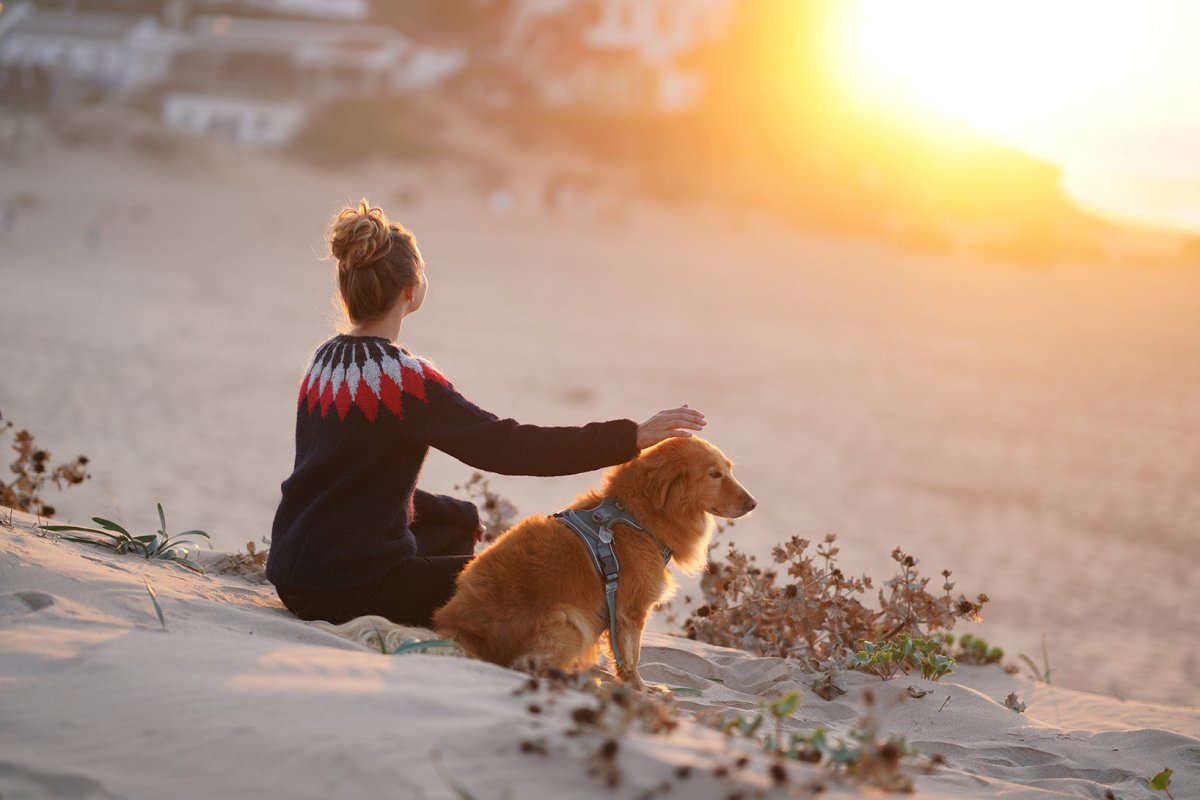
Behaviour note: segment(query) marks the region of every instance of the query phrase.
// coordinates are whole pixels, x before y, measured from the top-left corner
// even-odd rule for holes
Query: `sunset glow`
[[[1200,165],[1191,145],[1200,129],[1200,85],[1191,77],[1200,73],[1200,55],[1194,46],[1194,32],[1200,28],[1200,4],[1179,0],[1091,3],[1080,0],[916,0],[857,0],[846,5],[835,55],[844,84],[865,104],[930,123],[965,125],[986,137],[1018,147],[1063,166],[1066,188],[1088,205],[1119,216],[1180,223],[1200,230],[1200,210],[1192,190]],[[1189,190],[1189,203],[1179,203],[1178,194]]]
[[[1045,128],[1101,103],[1114,85],[1137,66],[1135,29],[1142,20],[1130,10],[1097,11],[1095,4],[1076,0],[985,2],[966,0],[916,0],[899,4],[888,0],[860,0],[847,27],[850,78],[858,90],[877,103],[914,107],[968,123],[982,133],[1017,140],[1046,132]]]

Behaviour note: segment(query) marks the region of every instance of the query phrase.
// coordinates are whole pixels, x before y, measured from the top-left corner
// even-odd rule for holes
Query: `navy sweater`
[[[290,588],[333,591],[356,588],[376,580],[416,553],[416,541],[409,527],[417,514],[472,526],[478,518],[470,503],[416,491],[415,486],[429,447],[434,447],[478,469],[504,474],[567,475],[625,462],[638,454],[635,421],[624,419],[573,427],[539,427],[499,418],[469,402],[428,362],[380,337],[337,335],[317,348],[300,386],[294,471],[282,484],[282,499],[274,519],[266,572],[269,581]]]

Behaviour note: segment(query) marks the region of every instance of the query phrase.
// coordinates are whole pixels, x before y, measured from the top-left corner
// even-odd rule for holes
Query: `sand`
[[[155,526],[154,503],[163,502],[171,528],[206,528],[222,551],[267,537],[280,485],[292,466],[295,387],[311,350],[332,331],[330,264],[321,262],[323,225],[340,204],[367,195],[416,231],[429,264],[430,300],[402,333],[408,345],[434,360],[472,400],[507,417],[550,424],[649,414],[685,400],[709,414],[707,436],[736,460],[738,475],[761,502],[753,517],[723,536],[762,556],[784,537],[839,534],[844,568],[885,578],[893,546],[915,553],[928,576],[950,567],[961,591],[992,596],[979,636],[1040,663],[1044,633],[1057,687],[1193,707],[1200,703],[1200,582],[1195,581],[1200,517],[1200,270],[1137,264],[1034,267],[897,251],[880,244],[790,230],[763,218],[689,206],[661,207],[613,191],[597,190],[597,211],[548,212],[541,199],[555,161],[505,153],[500,172],[461,161],[320,170],[274,155],[199,144],[169,155],[145,153],[119,140],[67,147],[41,136],[0,165],[0,198],[21,200],[15,225],[0,235],[0,408],[60,459],[86,452],[95,479],[51,499],[63,520],[113,515],[142,532]],[[599,478],[586,475],[551,479],[492,477],[492,485],[526,513],[552,513]],[[431,490],[451,491],[471,475],[470,467],[434,453],[422,478]]]
[[[1144,779],[1171,765],[1175,798],[1194,797],[1200,790],[1200,709],[1119,700],[1035,683],[993,667],[965,667],[938,682],[902,677],[886,682],[862,673],[848,674],[848,694],[827,702],[805,688],[812,679],[793,661],[763,658],[662,634],[648,635],[641,671],[650,682],[694,690],[678,698],[680,726],[669,734],[652,735],[635,729],[620,739],[617,792],[586,771],[603,735],[566,736],[573,710],[596,703],[576,690],[519,694],[525,675],[471,659],[422,653],[386,655],[294,617],[279,604],[270,587],[243,575],[191,572],[176,566],[37,535],[33,517],[18,513],[0,531],[0,796],[7,798],[303,798],[395,796],[427,798],[476,797],[636,797],[669,781],[678,797],[725,798],[740,790],[750,796],[806,796],[818,784],[829,797],[862,797],[855,784],[812,765],[789,764],[787,787],[771,790],[769,758],[746,738],[728,738],[693,720],[696,711],[753,714],[760,700],[800,689],[804,695],[784,731],[807,733],[819,726],[842,738],[869,710],[864,691],[874,693],[873,718],[883,736],[902,735],[923,754],[909,770],[918,797],[1103,797],[1106,788],[1122,798],[1152,798]],[[1029,706],[1023,714],[1007,709],[1002,700],[1013,691]],[[719,778],[713,770],[745,755],[748,765]],[[159,624],[145,586],[148,581],[162,606],[166,627]],[[928,772],[921,766],[935,753],[947,761]],[[209,553],[204,560],[214,568],[225,554]],[[686,764],[693,770],[685,781],[675,771]],[[523,751],[522,743],[546,750],[545,755]],[[910,698],[910,686],[929,694]]]

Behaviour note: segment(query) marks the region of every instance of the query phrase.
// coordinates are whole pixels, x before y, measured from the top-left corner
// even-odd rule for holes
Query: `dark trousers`
[[[400,624],[427,627],[431,625],[433,612],[448,601],[454,591],[456,578],[473,556],[474,531],[439,522],[422,522],[418,520],[410,527],[418,543],[418,554],[404,561],[381,579],[359,588],[338,592],[324,592],[276,586],[277,593],[287,608],[303,620],[325,620],[334,624],[341,624],[359,616],[378,615]]]

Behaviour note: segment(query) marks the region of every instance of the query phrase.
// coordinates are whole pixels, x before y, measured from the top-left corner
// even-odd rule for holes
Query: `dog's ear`
[[[666,510],[670,500],[677,499],[678,494],[685,489],[688,478],[685,464],[680,460],[672,458],[657,459],[646,466],[645,485],[647,497],[655,510],[661,512]]]

